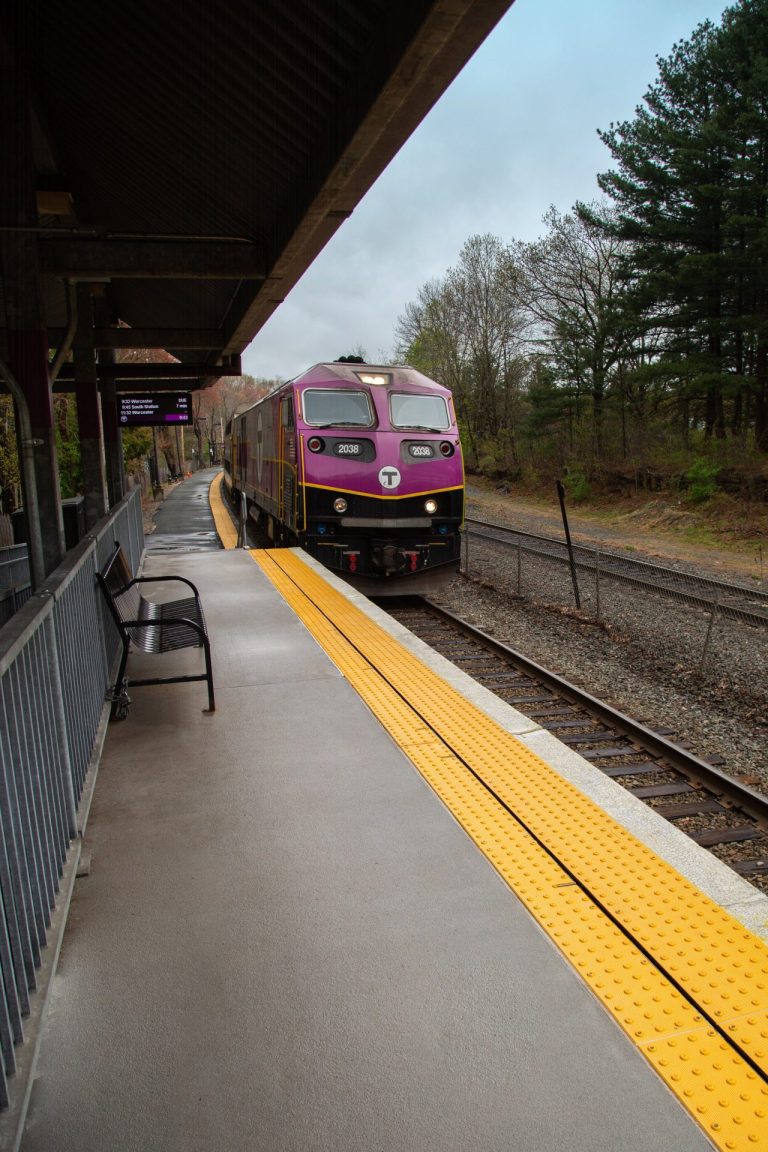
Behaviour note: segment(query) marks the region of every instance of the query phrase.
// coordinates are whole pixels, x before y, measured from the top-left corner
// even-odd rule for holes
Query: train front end
[[[435,576],[448,576],[458,568],[464,507],[464,484],[461,446],[450,392],[414,369],[405,367],[333,364],[316,366],[296,382],[303,499],[303,547],[327,566],[372,594],[403,594],[434,589],[439,583]]]

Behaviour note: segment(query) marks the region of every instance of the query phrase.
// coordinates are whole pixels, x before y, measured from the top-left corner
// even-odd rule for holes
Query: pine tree
[[[713,45],[712,53],[718,73],[723,78],[725,95],[719,111],[721,130],[729,142],[729,188],[725,205],[724,230],[728,247],[734,320],[731,353],[735,377],[742,383],[754,425],[756,446],[768,452],[768,122],[768,3],[764,0],[744,0],[724,13],[722,27]],[[735,431],[741,430],[741,393],[736,406]]]
[[[648,92],[633,121],[619,124],[600,134],[619,167],[598,177],[599,186],[617,203],[618,215],[616,221],[603,221],[607,229],[632,242],[636,311],[645,316],[648,328],[663,326],[667,333],[666,357],[659,369],[679,372],[680,384],[704,396],[706,435],[724,436],[722,393],[726,378],[722,346],[724,314],[727,308],[723,226],[724,204],[728,174],[728,158],[718,113],[722,92],[717,66],[712,57],[713,27],[708,21],[696,30],[690,40],[677,44],[668,60],[658,60],[659,79]]]
[[[730,405],[732,434],[742,437],[747,418],[753,423],[756,447],[768,452],[768,238],[766,230],[768,179],[768,0],[741,0],[725,13],[719,29],[707,21],[658,64],[659,76],[633,119],[600,133],[618,167],[598,177],[601,187],[616,202],[619,222],[601,221],[604,228],[632,241],[635,308],[649,326],[665,331],[665,347],[655,369],[675,379],[679,396],[704,400],[705,435],[723,438],[727,435],[726,405]]]

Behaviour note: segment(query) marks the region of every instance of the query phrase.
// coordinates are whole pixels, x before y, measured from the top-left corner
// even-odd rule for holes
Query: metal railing
[[[39,971],[71,843],[78,833],[77,815],[105,715],[105,697],[119,647],[118,635],[102,604],[95,577],[119,539],[135,574],[145,545],[139,490],[123,499],[106,519],[76,547],[0,631],[0,975],[0,1108],[9,1105],[8,1078],[16,1071],[19,1048],[25,1041],[24,1023],[37,990]]]
[[[32,591],[27,547],[26,543],[0,548],[0,627],[6,623],[30,596]]]

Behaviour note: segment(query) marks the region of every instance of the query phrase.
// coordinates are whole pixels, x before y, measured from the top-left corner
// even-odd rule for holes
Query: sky
[[[715,0],[517,0],[244,353],[243,371],[257,377],[288,380],[312,365],[362,349],[371,363],[387,363],[393,358],[398,318],[426,281],[441,277],[457,260],[463,243],[474,234],[491,233],[505,241],[534,239],[545,232],[541,220],[550,205],[565,213],[577,202],[598,197],[597,174],[611,168],[611,156],[596,131],[630,118],[657,76],[657,60],[707,18],[718,24],[727,3]]]

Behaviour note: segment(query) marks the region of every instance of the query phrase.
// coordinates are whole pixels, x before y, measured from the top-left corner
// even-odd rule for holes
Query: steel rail
[[[429,614],[445,622],[511,663],[562,698],[580,706],[598,719],[612,726],[626,738],[643,750],[666,761],[692,784],[704,788],[721,798],[727,799],[752,818],[762,828],[768,830],[768,798],[655,732],[503,643],[426,598],[413,597],[409,599],[411,607],[423,606]]]
[[[768,592],[722,581],[634,559],[611,551],[591,548],[577,543],[573,548],[577,553],[575,560],[577,567],[593,573],[596,568],[594,553],[599,551],[601,560],[607,562],[599,568],[602,576],[699,607],[710,609],[716,606],[721,615],[752,625],[762,627],[768,626]],[[531,542],[520,546],[530,553],[563,563],[569,562],[562,541],[513,528],[468,517],[466,521],[470,535],[480,539],[491,540],[512,547],[515,541],[505,538],[516,536]],[[766,606],[765,613],[729,603],[727,597],[737,600],[762,601]],[[678,586],[686,583],[690,586],[704,588],[713,592],[713,596],[701,595]],[[633,569],[646,575],[632,574],[621,567]],[[470,525],[475,525],[482,531],[473,531]],[[494,537],[493,532],[503,533]]]

